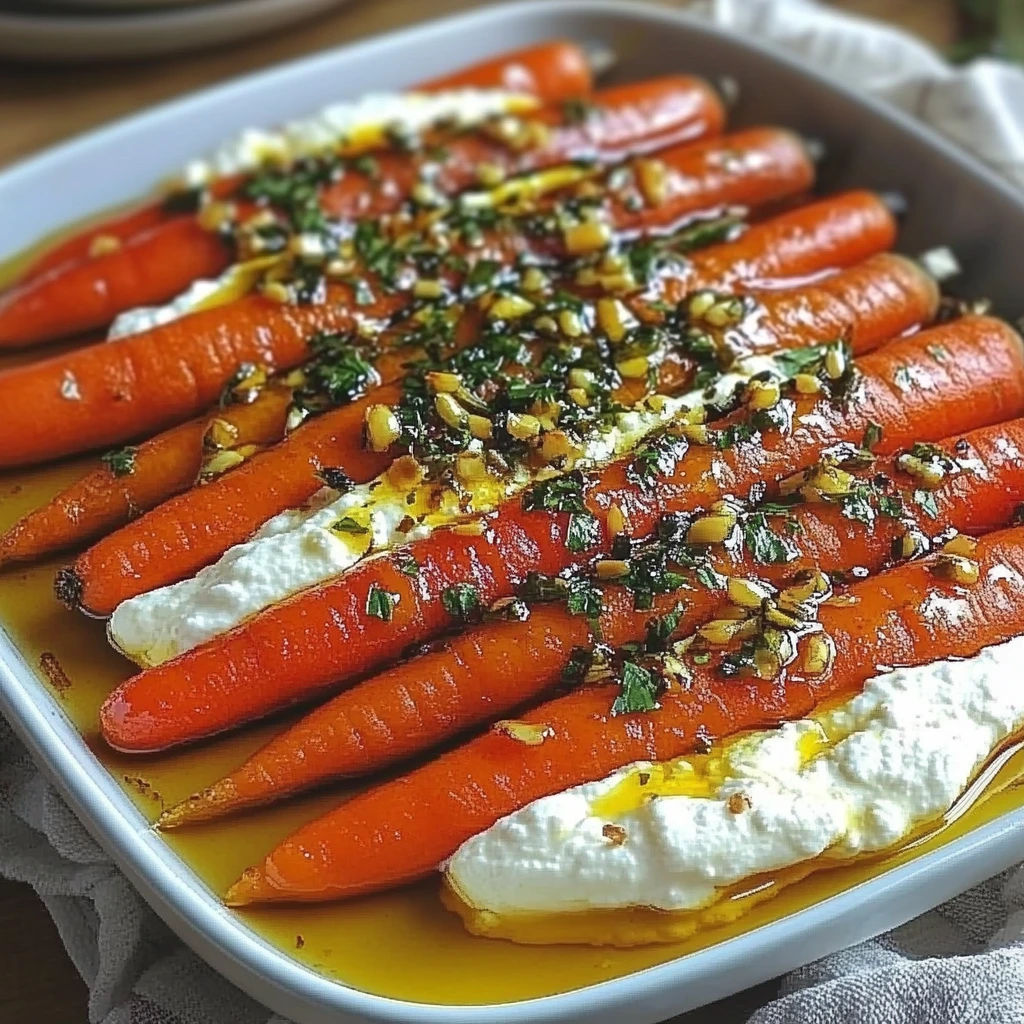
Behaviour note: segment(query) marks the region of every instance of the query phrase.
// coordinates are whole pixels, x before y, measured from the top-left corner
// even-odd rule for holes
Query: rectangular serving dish
[[[321,54],[189,96],[73,140],[0,173],[0,209],[5,210],[0,261],[66,224],[136,196],[234,131],[253,123],[273,124],[342,97],[422,80],[491,53],[558,36],[609,44],[621,58],[615,76],[625,81],[678,70],[736,80],[740,97],[732,124],[780,123],[822,140],[829,154],[822,183],[827,190],[853,186],[899,191],[910,202],[900,244],[908,253],[950,244],[966,268],[958,284],[966,295],[987,295],[1008,319],[1024,314],[1024,296],[1018,281],[1020,239],[1024,237],[1024,198],[972,159],[902,114],[845,90],[779,54],[675,12],[634,3],[541,0],[486,9]],[[319,975],[261,939],[229,913],[156,833],[95,757],[7,634],[0,629],[0,707],[64,797],[157,913],[204,959],[256,999],[300,1024],[368,1019],[433,1024],[515,1024],[585,1020],[593,1024],[648,1024],[747,987],[901,923],[1013,863],[1024,854],[1024,805],[932,852],[801,911],[709,948],[613,981],[530,1001],[479,1006],[450,1006],[408,1002],[371,995]]]

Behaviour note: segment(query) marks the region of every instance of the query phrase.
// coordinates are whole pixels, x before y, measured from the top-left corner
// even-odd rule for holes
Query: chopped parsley
[[[870,487],[859,485],[838,499],[841,513],[845,518],[862,523],[867,526],[873,526],[876,519],[876,510],[871,501],[872,493]]]
[[[600,537],[600,524],[594,516],[588,513],[581,514],[573,512],[570,516],[567,528],[565,545],[571,552],[578,553],[591,549],[597,544]]]
[[[110,451],[101,456],[101,460],[108,468],[113,475],[118,478],[131,475],[135,472],[136,457],[138,448],[130,446]]]
[[[398,603],[399,595],[386,590],[373,583],[368,594],[366,606],[367,614],[389,623],[392,618],[394,606]]]
[[[765,513],[758,511],[744,517],[741,528],[744,541],[749,552],[754,561],[763,564],[786,564],[798,557],[799,551],[791,538],[779,535],[773,530]]]
[[[798,374],[815,372],[819,369],[827,348],[824,344],[804,348],[781,351],[773,356],[773,361],[778,370],[788,378],[793,378]]]
[[[626,470],[627,479],[642,489],[649,492],[653,489],[658,478],[673,475],[680,461],[686,456],[689,445],[685,438],[668,433],[663,433],[638,447]]]
[[[594,660],[594,653],[590,648],[577,647],[572,650],[568,661],[563,668],[561,675],[562,681],[568,685],[577,685],[583,682]]]
[[[338,333],[320,333],[308,342],[314,357],[304,366],[304,383],[292,394],[295,407],[312,412],[320,412],[326,409],[349,403],[362,396],[378,378],[374,366],[355,348],[352,336]]]
[[[685,610],[685,606],[681,601],[671,611],[653,619],[648,623],[645,644],[645,650],[650,653],[657,653],[665,650],[669,641],[679,625]]]
[[[253,175],[241,189],[242,195],[261,204],[271,206],[285,215],[295,232],[326,234],[330,227],[320,203],[320,191],[322,186],[337,179],[341,173],[341,164],[333,155],[326,156],[304,159],[286,168],[265,167]]]
[[[461,624],[468,624],[479,620],[482,614],[482,605],[479,593],[476,588],[469,584],[459,583],[448,587],[442,592],[442,602],[445,609],[454,620]]]
[[[420,566],[416,559],[409,553],[400,551],[394,556],[393,563],[400,572],[409,577],[418,577],[420,570]]]
[[[872,451],[881,441],[883,436],[883,429],[881,425],[873,421],[869,421],[863,436],[861,447],[868,451]]]
[[[523,508],[527,510],[538,510],[568,512],[570,516],[566,533],[566,546],[570,551],[579,552],[592,548],[599,540],[600,530],[598,521],[587,508],[584,499],[584,476],[575,471],[560,477],[556,477],[537,483],[523,495]]]
[[[315,473],[324,485],[342,494],[346,493],[356,485],[345,471],[337,467],[322,467]]]
[[[924,489],[916,489],[913,496],[914,500],[926,515],[933,519],[938,519],[939,512],[935,496],[931,491]]]
[[[658,679],[652,672],[630,661],[625,661],[622,666],[620,683],[621,691],[614,701],[611,710],[613,715],[628,713],[649,712],[658,708],[657,697]]]
[[[360,523],[351,516],[343,516],[330,525],[330,529],[333,533],[355,535],[365,535],[369,533],[369,528],[367,525]]]
[[[603,594],[600,588],[593,584],[590,579],[584,576],[572,578],[568,583],[566,605],[569,614],[584,616],[588,618],[596,618],[601,614]]]

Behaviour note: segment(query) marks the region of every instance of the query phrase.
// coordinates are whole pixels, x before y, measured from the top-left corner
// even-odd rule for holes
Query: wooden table
[[[367,0],[342,7],[336,12],[263,41],[186,57],[161,59],[129,64],[74,67],[6,67],[0,74],[0,165],[93,126],[189,90],[277,62],[408,24],[483,4],[469,0]],[[0,1021],[40,1024],[85,1024],[87,991],[63,949],[54,925],[29,887],[0,880]],[[903,25],[939,46],[947,46],[954,37],[953,0],[835,0],[836,6]],[[771,995],[769,990],[752,992],[752,1006]],[[671,6],[686,6],[686,0],[661,0]]]

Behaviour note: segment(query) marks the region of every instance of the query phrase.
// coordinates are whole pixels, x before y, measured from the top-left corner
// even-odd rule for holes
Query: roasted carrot
[[[533,95],[548,104],[587,96],[593,87],[593,77],[587,53],[575,43],[556,40],[501,55],[452,74],[412,87],[416,91],[435,92],[460,88],[501,89]],[[125,242],[138,234],[174,217],[174,213],[158,201],[108,219],[74,235],[49,249],[29,265],[19,280],[24,281],[63,264],[91,257],[99,250]]]
[[[370,773],[421,752],[483,722],[493,720],[541,698],[558,684],[575,648],[591,649],[598,642],[615,647],[644,640],[648,626],[658,615],[675,614],[673,635],[686,636],[711,617],[722,596],[691,579],[686,589],[659,597],[651,610],[635,610],[632,594],[620,586],[605,586],[598,622],[570,613],[562,603],[533,605],[528,618],[491,622],[439,642],[432,650],[399,664],[333,698],[253,754],[240,768],[162,814],[159,824],[168,828],[216,817],[276,800],[334,779]],[[927,512],[918,503],[920,483],[893,458],[878,461],[855,474],[863,482],[883,473],[896,484],[884,492],[888,500],[898,494],[907,517],[882,516],[869,523],[849,518],[839,505],[819,502],[794,507],[789,524],[794,524],[791,557],[775,563],[756,558],[747,547],[738,557],[722,552],[711,556],[711,567],[725,576],[755,577],[779,585],[803,570],[817,569],[828,574],[847,571],[852,565],[873,572],[884,567],[905,537],[934,535],[952,526],[960,532],[979,533],[1010,524],[1024,489],[1024,460],[1013,454],[1024,446],[1024,420],[1017,420],[941,442],[938,446],[954,464],[972,467],[949,477],[929,494]]]
[[[0,454],[0,466],[25,465],[93,448],[118,444],[195,416],[216,401],[222,389],[243,363],[264,364],[274,368],[290,368],[309,356],[308,339],[320,331],[350,331],[356,327],[356,311],[385,318],[406,305],[407,297],[399,293],[379,294],[372,306],[357,307],[351,286],[330,285],[326,303],[315,305],[282,304],[253,293],[223,308],[204,310],[148,331],[0,373],[0,401],[7,404],[9,425]]]
[[[321,484],[309,466],[338,466],[358,481],[367,468],[379,471],[381,459],[369,459],[355,439],[365,406],[334,411],[296,432],[285,446],[257,458],[231,476],[204,491],[176,499],[102,541],[82,556],[61,578],[63,595],[93,614],[108,614],[123,600],[191,574],[246,537],[271,515],[305,501]],[[798,211],[750,228],[749,237],[695,254],[678,285],[674,277],[662,279],[663,291],[683,296],[692,288],[725,286],[718,274],[732,280],[736,271],[719,253],[728,248],[746,271],[760,277],[764,267],[787,270],[787,252],[803,273],[812,265],[806,242],[820,229],[820,269],[845,262],[845,252],[853,250],[849,263],[884,246],[891,233],[891,217],[873,195],[856,193],[816,205],[814,212]],[[934,302],[934,286],[920,279],[916,288],[910,286],[911,271],[899,260],[888,268],[908,286],[888,289],[899,301],[871,305],[862,294],[864,283],[875,279],[857,272],[833,291],[826,281],[819,285],[822,309],[831,308],[849,328],[866,312],[875,326],[865,327],[864,336],[881,339],[920,322],[921,313],[929,314]],[[821,321],[822,335],[813,324],[803,327],[806,297],[779,293],[752,323],[762,348],[768,347],[775,315],[779,316],[775,347],[803,344],[809,339],[830,340],[837,324],[827,316]],[[397,392],[374,393],[372,402],[393,403]],[[777,245],[780,253],[761,251],[760,245]],[[849,297],[859,296],[855,312]]]
[[[433,79],[412,88],[418,91],[438,91],[467,88],[492,88],[530,94],[551,102],[584,97],[590,92],[593,84],[593,70],[587,53],[576,43],[563,40],[553,40],[514,51],[504,53],[456,72]]]
[[[941,558],[909,563],[849,589],[855,603],[821,608],[820,621],[836,652],[829,668],[815,677],[790,669],[784,683],[741,678],[721,679],[713,666],[694,666],[691,687],[664,693],[655,712],[610,715],[617,685],[588,687],[525,713],[521,721],[544,725],[546,739],[532,747],[495,730],[403,776],[373,788],[299,829],[275,848],[259,866],[248,869],[226,894],[229,905],[268,901],[328,900],[379,890],[429,875],[467,839],[535,799],[605,775],[635,760],[667,760],[695,751],[701,738],[715,739],[745,729],[767,727],[808,714],[822,699],[856,690],[883,665],[915,666],[947,658],[967,658],[1024,631],[1024,528],[1015,528],[983,537],[972,558],[978,569],[977,583],[964,586],[943,579]],[[936,613],[936,597],[956,600],[957,615]]]
[[[814,172],[801,141],[789,133],[771,129],[756,129],[714,142],[664,151],[659,158],[662,165],[658,202],[637,212],[622,200],[614,200],[610,221],[623,231],[634,231],[677,221],[689,213],[726,203],[753,206],[767,199],[801,191],[810,181]],[[122,524],[190,486],[195,477],[196,449],[187,426],[139,446],[134,461],[137,477],[122,480],[120,488],[109,488],[102,470],[81,480],[0,538],[0,562],[33,559],[51,551],[75,546]],[[852,339],[858,352],[884,339],[867,321],[875,321],[890,334],[903,330],[868,311],[893,311],[892,292],[915,293],[921,313],[914,313],[906,303],[908,325],[929,320],[936,290],[920,268],[893,263],[865,266],[865,278],[846,286],[858,303],[858,337]],[[851,326],[848,312],[853,306],[848,295],[838,293],[841,274],[807,297],[807,309],[794,309],[774,319],[769,313],[767,327],[747,326],[751,350],[772,346],[772,326],[788,315],[787,330],[804,331],[808,308],[820,308],[822,325],[831,320],[838,335]],[[282,405],[278,435],[260,440],[263,445],[283,436],[285,409]],[[765,296],[765,304],[785,306],[772,296]],[[146,472],[151,457],[154,461],[151,473]],[[890,296],[888,304],[876,301]]]
[[[33,561],[63,549],[71,548],[116,529],[175,494],[197,485],[206,461],[217,454],[209,445],[216,436],[228,435],[225,445],[232,452],[251,453],[281,440],[291,396],[290,388],[267,388],[253,404],[234,405],[181,425],[140,444],[114,453],[42,507],[28,513],[0,537],[0,568],[12,562]]]
[[[169,723],[157,746],[216,733],[374,670],[407,647],[443,631],[453,621],[441,597],[452,588],[470,588],[483,606],[512,595],[530,571],[554,574],[610,550],[613,532],[606,522],[613,506],[636,535],[651,533],[662,513],[692,511],[728,494],[745,494],[759,481],[775,482],[838,442],[858,442],[874,423],[883,431],[877,450],[890,453],[919,439],[936,439],[1024,414],[1024,348],[1018,335],[1003,322],[983,317],[966,317],[956,322],[891,344],[861,360],[861,375],[853,399],[843,404],[808,396],[796,397],[791,431],[757,433],[743,440],[744,411],[725,421],[713,443],[693,447],[671,472],[649,489],[632,477],[630,457],[617,460],[580,485],[580,498],[596,521],[593,547],[575,553],[567,546],[571,514],[526,507],[522,501],[511,499],[486,518],[486,532],[474,537],[442,529],[391,554],[364,561],[339,578],[261,612],[228,633],[130,679],[111,694],[100,712],[105,734],[118,746],[145,747],[138,737],[156,722]],[[365,614],[371,587],[396,596],[390,621]],[[407,555],[415,559],[420,569],[414,578],[401,570]],[[984,403],[970,400],[980,392],[988,396]]]
[[[109,253],[78,263],[64,264],[0,296],[0,348],[30,345],[104,326],[125,309],[167,302],[196,279],[217,276],[231,261],[231,251],[195,217],[166,222],[132,238]],[[610,159],[667,145],[717,130],[721,122],[719,101],[706,83],[678,75],[606,90],[596,96],[592,114],[578,124],[569,120],[560,108],[542,108],[532,119],[548,129],[543,144],[520,151],[482,133],[459,133],[445,142],[448,153],[432,183],[435,190],[448,195],[476,182],[479,167],[486,163],[510,175],[547,167],[578,157]],[[419,181],[424,157],[394,151],[377,159],[378,171],[371,176],[352,171],[324,190],[319,201],[327,213],[335,217],[376,217],[399,207]]]
[[[340,331],[353,329],[356,312],[363,318],[387,316],[408,303],[408,293],[380,294],[376,303],[355,310],[351,290],[342,286],[329,287],[326,302],[308,307],[281,305],[253,294],[223,307],[203,310],[178,321],[108,343],[0,374],[0,399],[12,393],[14,428],[0,454],[0,466],[17,465],[120,442],[195,415],[213,400],[215,390],[245,361],[265,362],[273,367],[291,367],[309,353],[302,341],[320,330]],[[854,260],[867,245],[871,227],[875,227],[873,251],[882,244],[876,226],[857,219],[857,210],[845,210],[848,232],[857,236],[846,240]],[[822,221],[822,235],[835,246],[844,232],[827,222],[832,206],[825,205],[792,228],[812,232],[815,217]],[[523,235],[497,230],[492,237],[494,255],[513,255],[523,243]],[[851,206],[849,199],[836,201],[837,206]],[[877,220],[881,204],[874,199]],[[19,415],[27,406],[32,415]]]

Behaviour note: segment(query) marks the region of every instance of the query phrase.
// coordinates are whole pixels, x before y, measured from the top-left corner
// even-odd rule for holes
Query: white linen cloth
[[[4,721],[0,720],[0,874],[32,885],[46,903],[72,958],[90,989],[89,1016],[92,1024],[287,1024],[235,989],[186,949],[152,913],[39,773]],[[757,991],[769,1001],[754,1013],[750,1024],[943,1024],[948,1021],[996,1024],[1024,1022],[1024,871],[1020,866],[972,890],[888,935],[826,958]],[[842,15],[807,0],[703,0],[693,9],[713,22],[773,43],[849,83],[902,106],[977,154],[1024,188],[1024,71],[985,59],[955,71],[929,48],[896,29]],[[679,1021],[736,1021],[750,1013],[749,993],[683,1017]]]

